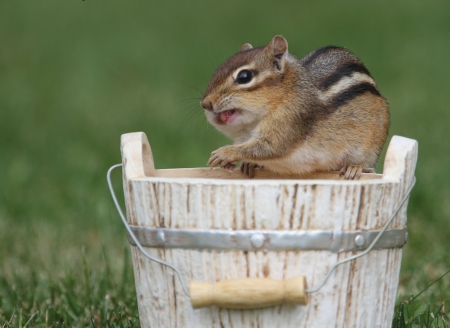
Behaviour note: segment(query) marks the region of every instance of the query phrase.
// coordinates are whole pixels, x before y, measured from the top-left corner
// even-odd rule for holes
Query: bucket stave
[[[406,138],[394,136],[389,146],[384,165],[383,175],[364,173],[360,181],[340,181],[337,173],[316,173],[302,177],[290,176],[281,178],[259,170],[253,180],[242,179],[237,171],[231,173],[221,169],[189,169],[155,170],[150,146],[144,133],[130,133],[122,136],[123,181],[128,223],[135,227],[144,227],[187,230],[236,231],[333,231],[337,237],[342,233],[380,230],[404,196],[413,178],[417,154],[417,142]],[[365,256],[339,266],[320,291],[308,295],[307,306],[287,304],[255,310],[239,310],[214,307],[194,309],[172,270],[145,258],[136,247],[132,246],[133,260],[140,318],[142,327],[382,327],[391,325],[401,261],[402,243],[394,247],[374,250]],[[305,250],[273,250],[262,247],[249,250],[232,249],[228,250],[158,247],[146,248],[150,254],[176,266],[188,281],[202,281],[210,283],[233,279],[252,278],[265,278],[284,280],[305,275],[310,288],[319,284],[331,266],[338,261],[357,253],[357,249],[365,249],[370,241],[362,239],[355,251]],[[406,202],[388,229],[392,230],[406,228]]]

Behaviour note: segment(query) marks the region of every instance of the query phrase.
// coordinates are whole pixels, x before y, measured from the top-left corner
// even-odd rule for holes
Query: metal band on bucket
[[[336,253],[350,251],[358,251],[366,249],[375,239],[380,232],[379,230],[344,232],[346,231],[328,230],[297,231],[263,230],[196,230],[156,228],[129,225],[134,235],[143,247],[151,247],[220,250],[239,250],[250,251],[263,250],[272,251],[295,250],[326,250]],[[407,227],[402,228],[386,230],[376,243],[373,249],[386,249],[403,247],[407,240]],[[137,245],[128,233],[129,244]]]
[[[306,289],[304,293],[314,293],[321,289],[335,269],[342,264],[363,256],[367,254],[376,247],[385,234],[392,232],[403,234],[404,238],[403,244],[406,243],[407,235],[406,228],[387,230],[387,228],[395,218],[398,212],[403,206],[408,199],[411,191],[415,184],[416,180],[414,176],[413,176],[409,186],[403,197],[389,218],[384,224],[381,230],[377,231],[368,231],[365,233],[374,233],[374,237],[367,245],[361,234],[363,232],[358,232],[358,235],[354,236],[354,242],[357,246],[361,244],[361,252],[343,259],[337,262],[330,268],[322,281],[314,288]],[[115,195],[111,180],[111,172],[115,169],[122,166],[122,164],[116,164],[109,169],[107,173],[107,182],[115,205],[121,219],[128,233],[128,238],[137,246],[144,256],[153,261],[168,267],[174,270],[178,276],[182,285],[184,291],[187,296],[190,297],[189,289],[186,282],[178,268],[147,253],[143,246],[128,223],[122,211]],[[161,233],[161,228],[157,228],[156,235],[157,240],[159,237],[159,242],[164,241],[166,235]],[[253,241],[259,239],[261,240],[255,244],[259,244],[264,245],[264,239],[253,237]],[[138,228],[137,232],[143,227],[133,227]],[[330,250],[337,246],[333,245]],[[392,246],[395,247],[401,247],[400,242],[399,246]],[[253,236],[250,236],[250,243]],[[260,230],[258,234],[263,234]],[[164,229],[167,230],[176,230],[174,229]],[[154,228],[146,228],[149,229],[156,229]],[[339,234],[345,233],[344,231]],[[249,232],[247,229],[245,232]],[[335,231],[330,232],[335,233]],[[342,240],[342,235],[340,237]]]

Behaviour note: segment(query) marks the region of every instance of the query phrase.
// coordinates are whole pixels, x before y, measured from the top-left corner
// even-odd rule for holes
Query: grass
[[[419,160],[416,172],[417,182],[409,203],[409,241],[404,250],[398,297],[397,327],[422,327],[429,319],[435,326],[448,327],[450,279],[447,275],[411,302],[411,295],[416,295],[448,270],[450,195],[450,150],[448,126],[450,119],[448,86],[450,19],[450,3],[441,0],[399,2],[379,1],[368,4],[353,0],[342,3],[321,0],[309,3],[229,0],[225,3],[202,1],[179,3],[148,1],[64,1],[52,0],[27,2],[19,1],[0,1],[0,323],[14,327],[51,326],[138,326],[135,295],[126,238],[109,196],[104,176],[110,165],[120,162],[119,137],[125,132],[146,131],[158,168],[204,166],[210,152],[228,141],[207,124],[197,103],[216,66],[247,41],[256,46],[266,44],[274,34],[282,34],[288,39],[290,52],[300,56],[317,47],[328,44],[342,45],[355,52],[367,65],[390,104],[392,116],[391,133],[419,140]],[[120,185],[120,177],[115,176],[115,185]]]
[[[446,275],[450,273],[450,270],[449,270],[417,294],[402,302],[396,306],[392,327],[404,328],[409,327],[450,327],[450,319],[445,310],[445,303],[450,300],[450,298],[445,300],[437,309],[432,309],[431,304],[422,301],[418,301],[419,296],[426,291],[432,286],[442,280]]]
[[[0,312],[0,321],[3,327],[84,327],[88,326],[97,327],[139,327],[139,320],[136,309],[137,305],[134,289],[126,287],[132,273],[128,249],[124,253],[122,272],[119,274],[111,269],[111,262],[104,251],[104,257],[101,265],[95,266],[96,270],[92,271],[93,264],[88,264],[87,256],[84,251],[77,262],[81,274],[76,274],[71,270],[58,275],[49,274],[39,275],[35,271],[27,272],[21,272],[13,271],[0,277],[2,308]]]

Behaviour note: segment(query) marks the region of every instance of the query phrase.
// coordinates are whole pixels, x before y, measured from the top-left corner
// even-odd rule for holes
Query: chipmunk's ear
[[[276,35],[278,36],[274,36],[270,42],[267,47],[268,51],[273,55],[274,59],[273,63],[277,68],[279,71],[281,68],[281,63],[285,54],[287,54],[288,50],[288,44],[286,39],[280,35]]]
[[[251,44],[247,43],[246,43],[242,45],[239,51],[240,52],[247,50],[253,49],[253,46]]]

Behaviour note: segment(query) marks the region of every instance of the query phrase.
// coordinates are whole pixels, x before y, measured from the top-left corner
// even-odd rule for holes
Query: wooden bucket
[[[251,280],[263,290],[251,294],[263,299],[271,292],[263,286],[271,286],[273,292],[287,293],[288,288],[274,282],[305,275],[309,287],[317,286],[336,262],[359,253],[368,246],[407,194],[414,178],[418,146],[415,140],[394,136],[390,143],[385,160],[383,174],[363,174],[359,181],[343,181],[337,172],[312,174],[307,176],[275,176],[263,170],[257,171],[255,179],[243,179],[238,171],[230,172],[216,168],[171,169],[155,170],[150,146],[145,133],[130,133],[122,136],[123,181],[128,223],[142,243],[148,253],[175,266],[186,280],[214,283],[231,279],[262,278],[267,280]],[[257,309],[230,309],[216,306],[194,309],[179,280],[173,270],[144,257],[137,247],[132,246],[132,252],[141,327],[387,327],[391,325],[394,309],[403,245],[406,241],[407,200],[374,248],[366,256],[339,265],[320,290],[306,295],[306,305],[285,304]],[[228,236],[226,241],[233,246],[227,250],[221,243],[223,235]],[[232,286],[233,281],[226,292],[241,291],[239,285]],[[233,297],[227,293],[222,301],[226,302]],[[204,243],[201,236],[206,236],[210,239]],[[289,250],[289,243],[296,246]]]

